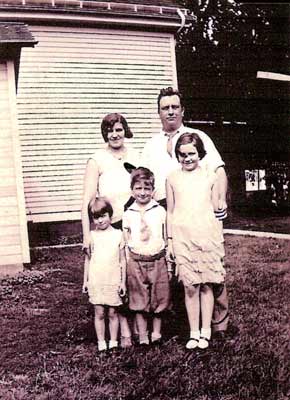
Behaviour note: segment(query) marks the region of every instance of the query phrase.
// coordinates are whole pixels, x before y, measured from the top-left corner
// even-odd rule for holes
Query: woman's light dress
[[[123,157],[117,158],[111,152],[106,149],[100,149],[90,157],[95,160],[97,164],[99,172],[98,191],[98,195],[107,198],[113,207],[113,211],[112,221],[113,223],[121,220],[124,210],[124,205],[129,199],[131,194],[130,183],[130,175],[126,170],[123,163],[127,162],[137,167],[139,162],[137,152],[126,147],[126,151]]]

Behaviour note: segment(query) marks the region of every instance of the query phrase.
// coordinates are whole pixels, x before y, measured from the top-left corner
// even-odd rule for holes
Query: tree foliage
[[[248,168],[251,162],[256,169],[258,159],[262,164],[266,161],[287,160],[289,156],[289,82],[264,79],[257,79],[257,71],[263,71],[289,74],[289,15],[290,5],[284,4],[244,4],[228,0],[183,0],[182,5],[190,10],[192,22],[180,32],[177,38],[177,63],[179,87],[185,98],[185,121],[214,121],[215,124],[201,125],[210,135],[221,152],[232,174],[238,175],[232,180],[240,183],[240,175],[244,168],[243,161]],[[230,124],[222,123],[229,120]]]
[[[289,5],[242,4],[229,0],[183,0],[183,6],[189,9],[192,17],[192,22],[184,29],[180,33],[177,40],[177,57],[179,76],[179,84],[188,99],[199,98],[223,99],[235,105],[235,109],[219,107],[225,113],[235,113],[237,109],[236,104],[239,99],[241,103],[247,99],[251,100],[263,97],[270,99],[276,98],[286,100],[288,96],[287,84],[279,82],[275,84],[268,84],[257,80],[257,70],[281,73],[287,73],[289,58],[289,34],[288,30],[289,14]]]

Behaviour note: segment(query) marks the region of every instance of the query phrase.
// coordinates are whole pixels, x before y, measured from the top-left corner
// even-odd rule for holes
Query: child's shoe
[[[128,348],[132,346],[132,341],[131,336],[129,337],[123,337],[122,335],[121,340],[121,347],[124,348]]]
[[[186,349],[191,350],[192,350],[198,347],[199,343],[199,340],[194,338],[190,338],[186,344]]]
[[[186,344],[186,349],[191,350],[192,350],[198,347],[200,336],[200,332],[198,331],[191,331],[190,334],[190,338]]]
[[[162,343],[162,337],[160,333],[157,333],[153,332],[151,336],[151,344],[155,346],[160,346]]]
[[[114,349],[118,347],[118,342],[114,340],[110,340],[109,343],[108,348],[110,349],[108,350]]]
[[[203,337],[201,336],[198,342],[198,346],[200,349],[204,349],[208,348],[209,344],[209,339],[208,339],[205,337]]]
[[[211,335],[211,331],[210,327],[209,329],[202,328],[201,330],[200,337],[198,344],[198,346],[200,349],[204,349],[208,348],[209,344],[209,342]]]
[[[101,340],[103,341],[98,341],[98,350],[99,352],[106,351],[107,349],[107,344],[105,340]]]

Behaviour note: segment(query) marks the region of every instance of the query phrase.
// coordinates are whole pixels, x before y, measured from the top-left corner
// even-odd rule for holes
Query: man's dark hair
[[[205,150],[204,145],[199,135],[195,133],[191,133],[187,132],[181,135],[177,141],[175,148],[175,153],[177,160],[179,155],[179,150],[182,145],[189,144],[191,143],[196,147],[200,160],[206,155],[206,151]]]
[[[178,90],[176,90],[171,87],[167,87],[160,90],[160,92],[158,96],[157,102],[158,108],[158,114],[160,111],[160,102],[162,98],[168,96],[172,96],[176,95],[178,96],[180,100],[180,104],[182,108],[184,107],[183,102],[183,98],[181,94]]]

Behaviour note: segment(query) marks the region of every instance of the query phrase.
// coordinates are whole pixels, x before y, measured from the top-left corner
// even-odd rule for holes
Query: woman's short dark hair
[[[154,180],[154,175],[148,168],[142,167],[138,167],[140,168],[136,168],[131,174],[131,190],[137,182],[144,181],[154,189],[155,179]]]
[[[101,132],[105,142],[107,143],[108,141],[108,133],[112,130],[114,126],[117,122],[121,123],[125,132],[125,137],[128,138],[132,138],[133,134],[130,129],[126,120],[121,114],[115,113],[110,113],[103,118],[101,125]]]
[[[203,142],[198,134],[191,132],[186,132],[181,135],[177,141],[175,148],[175,153],[177,160],[179,155],[179,150],[182,145],[189,144],[191,143],[196,147],[200,160],[206,155],[206,153]]]
[[[160,110],[160,102],[163,97],[172,96],[176,95],[177,96],[178,96],[180,100],[180,104],[182,108],[184,107],[182,94],[177,90],[172,88],[173,87],[169,87],[161,89],[157,99],[158,111],[159,114]]]
[[[93,218],[98,218],[106,213],[108,213],[110,217],[111,218],[113,214],[113,209],[109,201],[104,197],[98,197],[90,202],[88,206],[88,213],[90,221],[91,223],[93,220]]]

